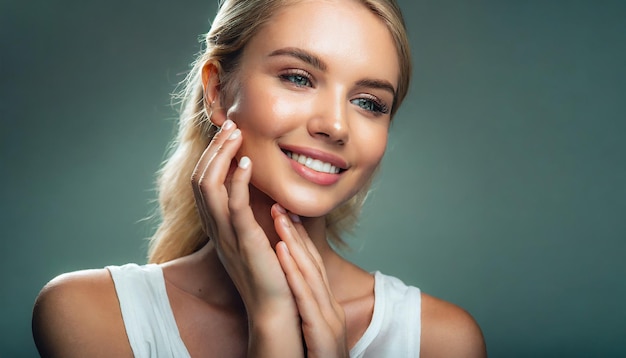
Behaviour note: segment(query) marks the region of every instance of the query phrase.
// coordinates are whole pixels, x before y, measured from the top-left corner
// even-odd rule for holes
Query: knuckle
[[[196,185],[199,189],[204,191],[213,186],[215,181],[214,176],[207,172],[203,172],[197,179]]]
[[[232,213],[236,213],[240,211],[244,207],[243,202],[239,197],[235,195],[236,196],[231,196],[228,201],[228,207],[231,212]]]

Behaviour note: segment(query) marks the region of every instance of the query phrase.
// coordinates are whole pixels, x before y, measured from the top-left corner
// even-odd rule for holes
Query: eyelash
[[[292,69],[278,75],[281,80],[289,82],[298,87],[313,87],[311,75],[307,72],[303,70],[297,69]],[[306,80],[308,84],[300,84],[295,80],[296,78]]]
[[[368,94],[366,97],[362,97],[350,100],[350,102],[367,111],[372,113],[376,116],[384,115],[389,113],[389,108],[385,103],[374,96]],[[282,80],[290,83],[297,87],[313,87],[312,76],[306,71],[299,69],[292,69],[278,75],[281,80]],[[299,80],[303,80],[307,82],[306,84],[299,83]],[[368,103],[367,107],[373,107],[370,109],[365,107],[365,103]]]
[[[384,115],[389,113],[389,108],[384,102],[373,96],[369,95],[364,98],[362,97],[351,100],[350,102],[369,112],[371,112],[376,116]],[[364,101],[371,105],[372,109],[367,108],[363,107]],[[354,103],[358,101],[360,103]]]

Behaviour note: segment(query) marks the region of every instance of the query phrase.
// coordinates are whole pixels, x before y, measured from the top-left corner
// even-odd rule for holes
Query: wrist
[[[267,314],[262,317],[258,317],[254,320],[250,319],[248,324],[249,328],[248,357],[260,358],[263,357],[282,358],[303,357],[304,353],[301,329],[299,317],[295,317],[289,314]]]
[[[294,331],[299,335],[301,330],[300,323],[301,325],[300,318],[296,310],[295,312],[289,309],[284,309],[280,310],[258,310],[253,314],[248,313],[248,328],[250,332],[262,336],[266,336],[287,330]]]

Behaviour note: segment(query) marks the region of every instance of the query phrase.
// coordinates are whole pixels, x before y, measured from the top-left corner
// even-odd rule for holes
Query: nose
[[[331,96],[327,96],[316,105],[318,109],[310,119],[307,126],[311,136],[324,140],[330,144],[343,145],[347,143],[349,139],[349,125],[348,121],[346,96],[340,93],[336,93]]]

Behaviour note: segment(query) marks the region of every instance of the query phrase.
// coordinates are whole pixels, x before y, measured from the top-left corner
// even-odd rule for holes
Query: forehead
[[[328,65],[329,69],[345,73],[359,74],[363,77],[374,77],[384,79],[396,85],[399,73],[399,63],[394,40],[384,21],[360,2],[349,0],[302,0],[284,6],[272,16],[268,23],[264,25],[248,44],[244,52],[254,53],[254,57],[266,55],[277,49],[287,47],[298,47],[317,55]]]

